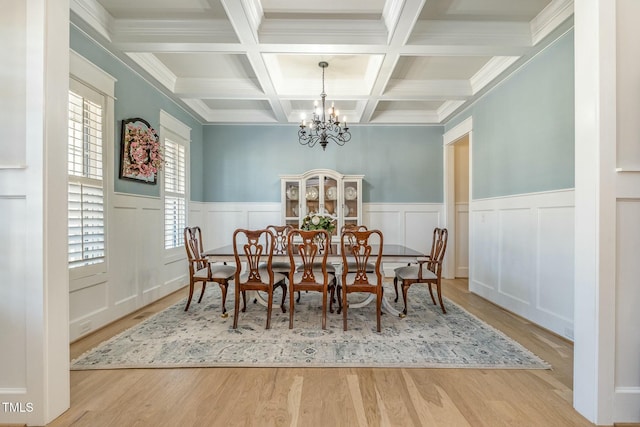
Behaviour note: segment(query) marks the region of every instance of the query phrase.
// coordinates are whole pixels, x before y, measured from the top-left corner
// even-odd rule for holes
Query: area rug
[[[247,312],[239,314],[238,329],[233,329],[233,292],[229,292],[227,304],[230,316],[221,318],[220,293],[218,286],[209,286],[200,305],[194,299],[188,312],[184,312],[185,300],[181,301],[94,348],[72,362],[71,370],[142,368],[213,367],[372,367],[550,369],[549,365],[524,347],[446,298],[447,314],[443,314],[439,307],[432,304],[426,286],[412,286],[409,292],[409,312],[405,318],[383,314],[382,319],[382,333],[376,333],[375,304],[348,310],[348,331],[343,330],[342,314],[327,313],[327,330],[321,330],[321,294],[314,292],[302,293],[301,300],[296,306],[293,329],[288,329],[289,313],[283,314],[278,305],[273,308],[271,329],[265,330],[266,308],[258,303],[248,302]],[[393,287],[387,287],[384,294],[393,297]],[[279,303],[282,296],[278,290],[274,299]],[[401,310],[401,302],[395,307]]]

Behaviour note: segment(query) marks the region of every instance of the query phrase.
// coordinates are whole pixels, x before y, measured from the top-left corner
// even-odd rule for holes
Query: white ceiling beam
[[[439,115],[437,111],[429,110],[425,111],[407,110],[396,110],[392,111],[380,111],[375,113],[369,123],[384,123],[407,124],[439,124]]]
[[[394,80],[390,81],[387,89],[384,94],[384,99],[406,99],[410,100],[423,99],[465,99],[473,95],[472,89],[469,81],[465,79],[455,80]]]
[[[268,99],[260,88],[259,83],[252,79],[224,79],[202,78],[178,78],[175,85],[174,92],[178,97],[185,98],[218,99]]]
[[[283,108],[279,100],[258,46],[258,37],[256,33],[255,22],[255,17],[252,17],[253,12],[246,13],[244,2],[239,2],[236,0],[220,0],[232,25],[236,32],[240,41],[246,47],[246,51],[247,58],[255,73],[259,83],[268,99],[274,114],[276,121],[286,121],[287,117]]]
[[[238,39],[231,24],[227,20],[213,19],[200,20],[186,19],[166,19],[162,20],[138,19],[116,19],[113,25],[113,39],[114,43],[122,42],[133,43],[137,42],[170,43],[184,42],[196,44],[203,43],[237,43]]]
[[[386,19],[396,19],[393,23],[387,23],[387,26],[393,27],[388,43],[389,49],[382,62],[378,76],[372,88],[371,94],[377,96],[382,95],[392,75],[401,54],[401,49],[406,43],[416,24],[419,15],[424,5],[425,0],[404,0],[400,11],[396,10],[401,6],[397,3],[394,4],[394,12],[388,11]],[[377,100],[371,99],[366,105],[362,113],[361,121],[366,122],[370,121],[377,105]]]
[[[288,44],[292,42],[299,44],[332,44],[336,45],[347,44],[375,44],[386,43],[387,32],[384,23],[379,20],[319,20],[309,19],[301,20],[265,19],[262,24],[259,34],[261,43],[270,44]]]
[[[529,22],[491,22],[469,21],[419,21],[416,25],[408,43],[413,45],[481,46],[485,45],[496,46],[532,46],[531,31]]]

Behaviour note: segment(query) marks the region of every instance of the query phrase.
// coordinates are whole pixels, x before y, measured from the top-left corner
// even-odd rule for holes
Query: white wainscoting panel
[[[485,209],[474,209],[470,214],[470,220],[472,224],[473,235],[470,236],[470,266],[471,266],[469,283],[470,289],[482,294],[482,293],[472,286],[485,288],[489,291],[497,291],[498,283],[498,229],[497,224],[498,214],[496,211]]]
[[[498,225],[499,233],[499,292],[506,297],[525,305],[532,304],[535,294],[533,286],[533,266],[535,261],[533,256],[534,250],[534,236],[529,225],[532,221],[530,208],[523,209],[508,209],[500,210],[498,215],[499,221]]]
[[[617,413],[629,420],[638,420],[640,416],[640,335],[638,331],[638,304],[640,300],[640,263],[637,258],[640,253],[640,199],[617,199],[617,245],[616,249],[617,257],[616,312],[616,352],[615,405]]]
[[[207,242],[205,250],[224,246],[232,244],[233,232],[238,228],[255,229],[264,228],[269,225],[275,225],[281,223],[280,203],[265,203],[213,202],[204,204],[206,231],[203,227],[203,240]]]
[[[26,196],[4,196],[0,194],[0,306],[2,310],[2,332],[0,338],[3,362],[0,369],[0,376],[4,388],[22,392],[27,390],[26,376],[27,366],[27,353],[28,345],[27,338],[28,320],[27,302],[30,296],[28,291],[25,272],[30,268],[25,236],[29,236],[27,224],[28,214]]]
[[[540,207],[538,211],[538,237],[537,254],[536,258],[537,262],[537,308],[544,312],[558,316],[568,322],[573,322],[574,304],[574,267],[575,263],[573,247],[574,237],[574,207]],[[565,331],[567,336],[573,338],[573,331]],[[545,245],[544,242],[553,242],[553,245]]]
[[[471,267],[469,283],[470,290],[515,313],[569,339],[573,339],[574,231],[574,194],[573,189],[471,201],[470,210],[473,234],[470,239],[470,263]]]
[[[70,282],[70,337],[72,341],[171,293],[188,283],[186,256],[184,249],[177,249],[168,256],[164,248],[163,223],[163,212],[161,200],[157,198],[116,193],[110,198],[111,204],[107,212],[108,243],[107,250],[108,273],[104,281],[87,285]]]

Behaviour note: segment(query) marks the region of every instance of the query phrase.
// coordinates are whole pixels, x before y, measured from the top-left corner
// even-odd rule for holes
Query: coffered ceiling
[[[71,0],[72,22],[135,67],[152,82],[205,123],[298,123],[303,113],[309,116],[322,88],[320,61],[326,61],[325,84],[328,102],[332,102],[349,123],[400,124],[437,124],[445,121],[537,51],[567,24],[573,13],[573,0],[156,0]]]

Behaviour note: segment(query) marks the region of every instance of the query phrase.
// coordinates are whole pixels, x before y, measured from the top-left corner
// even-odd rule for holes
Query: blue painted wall
[[[473,198],[482,198],[570,188],[574,187],[574,104],[573,31],[567,33],[465,111],[442,126],[351,126],[353,139],[343,147],[329,146],[324,153],[320,147],[310,149],[297,144],[297,125],[203,125],[114,56],[75,27],[71,25],[70,47],[116,78],[114,191],[159,197],[159,186],[118,179],[120,156],[120,123],[123,118],[144,117],[155,127],[159,127],[159,110],[164,110],[191,127],[191,200],[209,202],[276,202],[280,200],[279,175],[297,173],[316,168],[330,168],[346,174],[365,174],[363,201],[373,203],[443,203],[442,134],[472,114],[474,122],[473,159]]]
[[[574,188],[574,62],[573,31],[570,31],[555,42],[465,111],[446,124],[447,131],[469,116],[473,117],[472,171],[473,195],[474,199]]]
[[[280,202],[280,175],[301,173],[307,170],[318,168],[329,168],[344,174],[364,174],[363,201],[373,203],[396,202],[443,202],[442,126],[351,126],[352,140],[340,148],[331,142],[324,153],[320,146],[309,148],[298,143],[297,125],[282,126],[264,125],[205,125],[204,130],[204,200],[208,202]]]
[[[119,179],[121,120],[128,118],[141,117],[148,121],[154,129],[159,129],[159,112],[163,110],[175,117],[191,129],[190,157],[191,195],[191,200],[202,201],[203,197],[202,177],[203,173],[202,167],[203,147],[202,124],[171,100],[110,53],[103,47],[72,25],[70,29],[70,48],[84,57],[117,79],[115,86],[115,95],[116,99],[114,109],[115,127],[114,182],[114,188],[116,192],[120,192],[159,197],[160,193],[160,186],[140,183],[133,181]]]

